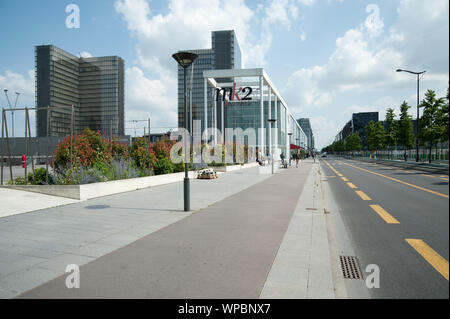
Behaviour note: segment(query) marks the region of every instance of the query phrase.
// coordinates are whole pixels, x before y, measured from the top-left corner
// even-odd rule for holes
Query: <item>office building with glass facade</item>
[[[74,123],[74,132],[78,133],[87,128],[94,130],[99,130],[104,134],[113,134],[117,136],[124,136],[124,60],[117,56],[80,58],[73,55],[52,45],[43,45],[35,47],[36,106],[39,108],[49,106],[49,116],[50,136],[64,136],[71,133],[71,117],[73,105]],[[38,109],[37,114],[36,136],[47,136],[47,109]]]
[[[310,119],[308,118],[299,118],[301,119],[297,119],[297,121],[306,135],[307,137],[307,151],[309,152],[313,152],[314,148],[314,137],[313,132],[311,126]]]
[[[204,103],[206,98],[207,104],[212,108],[212,96],[214,92],[211,88],[207,88],[207,93],[205,98],[203,80],[203,71],[217,69],[233,69],[241,67],[241,52],[234,30],[227,30],[223,31],[213,31],[211,34],[211,40],[212,44],[211,49],[180,50],[194,53],[199,56],[192,65],[187,69],[187,104],[189,120],[187,127],[191,132],[191,127],[194,120],[203,120],[204,116]],[[185,127],[184,116],[184,71],[182,67],[178,65],[178,127]],[[212,123],[213,121],[222,122],[221,113],[216,110],[208,110],[208,122]],[[229,79],[222,79],[222,81],[229,82]],[[202,122],[202,131],[204,130],[203,121]]]
[[[263,69],[237,69],[211,70],[203,72],[204,82],[204,95],[208,94],[207,88],[211,88],[216,92],[225,93],[225,98],[223,95],[215,96],[210,103],[205,99],[204,109],[205,113],[202,126],[217,128],[223,135],[214,134],[211,143],[221,143],[229,139],[226,129],[240,129],[244,130],[251,129],[256,133],[253,144],[249,143],[249,137],[244,135],[244,139],[238,142],[260,149],[263,154],[273,154],[278,160],[281,153],[288,154],[299,149],[305,149],[307,144],[307,137],[299,124],[290,112],[288,106]],[[223,115],[223,121],[210,122],[208,113],[215,110]],[[236,95],[232,98],[230,92],[234,91]],[[274,124],[270,124],[269,119],[275,120]],[[224,83],[223,79],[232,80]],[[272,125],[273,129],[269,130]]]
[[[349,135],[353,133],[358,132],[359,135],[361,139],[362,150],[367,150],[367,145],[366,141],[367,137],[365,131],[365,126],[371,121],[378,122],[379,118],[379,112],[362,112],[358,113],[352,113],[352,119],[346,123],[342,130],[337,134],[335,140],[345,140]]]

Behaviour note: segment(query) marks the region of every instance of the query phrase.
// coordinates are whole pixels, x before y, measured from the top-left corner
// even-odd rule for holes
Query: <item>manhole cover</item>
[[[362,277],[358,263],[356,257],[352,256],[340,256],[341,267],[343,272],[344,278],[349,279],[362,279]]]

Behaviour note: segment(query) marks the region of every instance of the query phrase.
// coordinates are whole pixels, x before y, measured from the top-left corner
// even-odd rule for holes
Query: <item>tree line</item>
[[[431,155],[433,146],[437,147],[438,143],[442,143],[449,140],[449,89],[448,87],[446,96],[437,98],[435,91],[428,89],[425,94],[425,98],[419,103],[419,108],[423,108],[423,113],[419,120],[418,136],[414,135],[412,117],[408,114],[408,110],[412,107],[404,100],[400,107],[400,112],[398,120],[393,108],[388,108],[386,112],[385,127],[379,122],[370,121],[365,127],[366,141],[367,149],[374,154],[380,150],[387,150],[392,152],[400,147],[404,150],[404,157],[406,162],[406,151],[412,148],[414,143],[414,139],[418,138],[422,147],[426,147],[429,151],[429,160],[431,163]],[[335,141],[330,145],[322,149],[322,152],[343,152],[347,151],[352,152],[362,150],[361,139],[358,132],[354,132],[342,140]]]

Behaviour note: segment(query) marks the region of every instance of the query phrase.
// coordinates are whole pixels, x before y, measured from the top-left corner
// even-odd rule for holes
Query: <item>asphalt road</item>
[[[377,264],[380,270],[380,287],[369,289],[372,298],[449,298],[448,266],[449,254],[449,182],[448,175],[428,173],[378,164],[349,160],[326,158],[321,163],[353,245],[364,277],[368,275],[365,271],[367,264]]]

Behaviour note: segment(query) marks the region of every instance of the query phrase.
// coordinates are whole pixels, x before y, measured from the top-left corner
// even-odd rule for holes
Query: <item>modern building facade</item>
[[[310,119],[308,118],[299,118],[301,119],[297,119],[297,121],[307,137],[307,143],[306,148],[308,152],[313,152],[314,148],[314,139],[313,132],[311,126]]]
[[[187,126],[190,132],[191,124],[195,120],[201,120],[204,118],[204,102],[206,98],[207,105],[212,106],[212,96],[214,92],[210,87],[206,88],[207,92],[205,97],[203,78],[203,73],[205,70],[224,69],[237,69],[241,68],[241,52],[234,30],[225,30],[223,31],[213,31],[211,34],[211,49],[180,50],[194,53],[199,56],[192,65],[187,69],[187,103],[189,120]],[[178,127],[184,127],[184,74],[182,66],[178,66]],[[218,121],[222,122],[221,113],[209,110],[208,115],[208,122]],[[231,79],[220,79],[224,82],[229,82]],[[205,128],[202,121],[202,127],[201,131],[203,132]],[[192,82],[192,91],[190,89]],[[192,107],[192,112],[189,111]]]
[[[346,123],[342,130],[336,135],[336,140],[345,140],[349,135],[353,133],[358,132],[361,139],[361,144],[363,149],[366,149],[367,145],[366,142],[367,137],[365,132],[365,128],[367,124],[371,121],[378,122],[379,118],[379,112],[361,112],[359,113],[353,113],[350,121]]]
[[[204,86],[210,88],[215,92],[219,92],[225,95],[218,95],[211,101],[212,105],[204,104],[206,115],[202,121],[202,126],[217,128],[221,132],[225,132],[220,136],[213,134],[212,143],[219,143],[233,139],[233,141],[258,149],[264,154],[273,154],[278,161],[281,153],[288,154],[301,148],[305,148],[307,144],[307,137],[299,124],[290,112],[286,103],[266,73],[261,67],[254,69],[228,69],[203,71]],[[209,114],[215,110],[222,115],[223,121],[208,122]],[[230,137],[226,129],[240,130],[244,133],[242,139],[238,140],[238,136]],[[230,96],[230,92],[234,91],[236,95]],[[269,119],[276,121],[270,125]],[[224,83],[223,79],[232,80]],[[253,131],[254,136],[253,141],[251,135]],[[272,125],[273,129],[269,130]]]
[[[73,111],[73,121],[74,132],[78,133],[87,128],[100,131],[106,135],[112,133],[117,136],[124,136],[124,60],[117,56],[83,58],[75,56],[63,50],[52,45],[43,45],[35,47],[36,107],[41,108],[49,107],[49,115],[45,109],[38,109],[36,113],[37,119],[36,131],[37,136],[47,136],[47,119],[49,119],[49,130],[50,136],[64,136],[71,133],[71,117]]]

